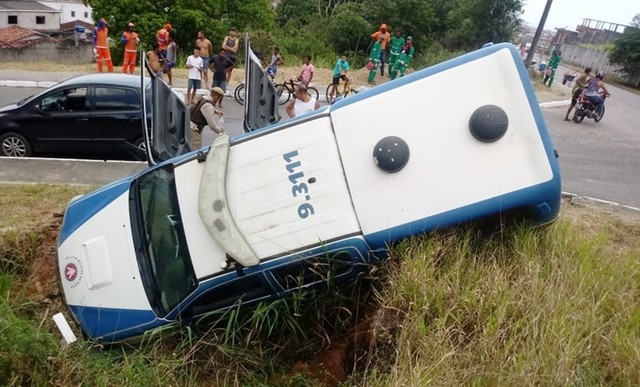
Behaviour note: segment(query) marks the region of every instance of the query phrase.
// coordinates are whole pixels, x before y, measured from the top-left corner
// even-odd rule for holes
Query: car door
[[[24,114],[17,118],[17,123],[21,130],[31,141],[34,147],[40,151],[60,153],[71,152],[76,152],[88,146],[91,142],[91,135],[89,131],[89,114],[87,100],[87,87],[67,87],[60,89],[56,89],[37,98],[26,108]]]
[[[145,113],[143,123],[143,132],[145,139],[144,146],[148,164],[151,166],[174,157],[190,152],[190,125],[189,112],[185,103],[169,86],[148,67],[145,55],[141,55],[142,68],[146,67],[151,79],[151,88],[145,87],[146,79],[143,72],[141,73],[142,109]],[[149,98],[148,92],[151,92],[151,98]]]
[[[98,85],[91,87],[90,100],[91,112],[89,120],[90,124],[94,149],[100,151],[114,151],[121,152],[125,147],[125,142],[138,143],[142,141],[141,122],[141,106],[139,93],[137,89],[113,85]]]

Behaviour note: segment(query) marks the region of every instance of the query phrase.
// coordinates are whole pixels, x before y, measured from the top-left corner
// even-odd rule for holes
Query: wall
[[[18,49],[10,48],[0,48],[0,62],[45,62],[63,64],[84,64],[94,62],[94,56],[91,42],[80,42],[79,46],[75,48],[75,43],[73,39],[68,39],[61,41],[47,41]]]
[[[8,27],[8,15],[17,15],[17,24],[18,26],[39,31],[52,31],[60,29],[60,13],[57,11],[28,11],[4,10],[0,12],[0,28]],[[45,24],[36,24],[36,16],[45,16]]]
[[[78,20],[93,24],[92,13],[92,9],[90,6],[86,6],[81,2],[58,2],[40,1],[40,3],[44,5],[57,10],[61,12],[61,23],[65,23],[73,21]],[[75,16],[71,16],[71,11],[75,12]],[[87,12],[88,17],[84,17],[85,12]]]
[[[562,62],[569,63],[582,69],[586,67],[591,67],[595,73],[595,71],[603,71],[605,74],[617,70],[618,66],[609,64],[608,52],[603,50],[592,47],[582,47],[578,44],[564,44],[561,46],[562,56]],[[640,84],[640,70],[627,75],[626,81],[628,84],[637,88]]]

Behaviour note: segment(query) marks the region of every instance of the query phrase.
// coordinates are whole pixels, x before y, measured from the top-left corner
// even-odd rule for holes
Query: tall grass
[[[494,235],[483,235],[471,228],[443,231],[405,241],[392,249],[390,259],[373,270],[366,279],[338,287],[328,281],[325,290],[298,292],[292,297],[248,308],[242,305],[212,316],[213,322],[169,327],[150,334],[139,345],[104,347],[82,339],[64,349],[59,345],[60,336],[50,319],[52,314],[66,310],[55,295],[39,296],[34,271],[34,263],[42,264],[43,242],[51,243],[48,227],[25,228],[18,223],[0,233],[0,385],[125,385],[316,386],[319,382],[292,371],[296,362],[313,360],[319,351],[343,338],[353,336],[355,326],[366,316],[371,340],[348,352],[347,373],[352,374],[345,385],[368,386],[482,385],[635,385],[640,381],[640,224],[608,220],[585,210],[572,219],[568,214],[547,228],[509,227]],[[20,191],[11,189],[4,202],[11,207]],[[49,196],[59,188],[40,189],[31,200],[38,202],[37,195]]]
[[[394,251],[403,258],[391,267],[388,283],[380,297],[382,308],[402,311],[392,346],[379,345],[378,351],[371,351],[368,367],[356,379],[358,384],[387,386],[426,385],[628,385],[640,382],[640,277],[639,246],[623,252],[609,242],[609,235],[586,236],[578,229],[562,221],[546,229],[517,228],[487,240],[467,231],[440,234],[408,241]]]

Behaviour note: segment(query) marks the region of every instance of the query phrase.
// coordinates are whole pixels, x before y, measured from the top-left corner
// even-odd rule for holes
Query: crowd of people
[[[236,28],[230,28],[223,40],[218,51],[214,53],[214,45],[206,36],[204,31],[198,32],[192,54],[188,56],[185,63],[188,73],[186,101],[192,109],[193,148],[199,147],[201,142],[201,132],[205,126],[219,134],[224,133],[221,122],[223,120],[222,101],[233,70],[236,66],[239,44]],[[381,77],[385,77],[385,64],[388,68],[387,77],[394,79],[399,75],[403,77],[414,56],[414,48],[411,36],[403,37],[399,30],[395,30],[393,36],[388,32],[386,24],[382,24],[379,30],[371,34],[372,42],[368,65],[369,73],[369,83],[374,84],[378,69]],[[173,82],[172,69],[176,67],[177,49],[173,36],[173,28],[169,22],[156,32],[156,39],[151,49],[144,54],[152,72],[164,79],[165,74],[167,84],[171,86]],[[307,89],[313,78],[315,69],[312,63],[312,57],[308,55],[304,57],[300,72],[295,80],[291,80],[294,92],[294,100],[286,106],[287,114],[291,117],[299,116],[319,108],[319,101],[309,95]],[[110,73],[114,71],[108,43],[109,33],[106,20],[102,17],[93,31],[93,43],[98,71],[102,73],[104,65]],[[122,72],[132,74],[135,70],[140,40],[134,24],[129,22],[122,34],[120,40],[124,47],[124,54]],[[341,79],[347,86],[350,81],[348,73],[350,69],[347,54],[343,54],[338,59],[333,69],[333,75],[330,101],[338,92],[338,87]],[[259,55],[266,73],[274,80],[279,67],[285,63],[278,46],[273,46],[270,59],[265,60]],[[210,91],[209,95],[196,99],[197,90],[204,87]],[[212,71],[212,81],[209,80],[209,71]]]

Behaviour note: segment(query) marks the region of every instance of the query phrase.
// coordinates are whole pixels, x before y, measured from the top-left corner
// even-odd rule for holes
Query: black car
[[[90,74],[72,78],[56,85],[40,94],[28,97],[18,102],[0,108],[0,156],[27,157],[37,154],[77,154],[126,155],[127,142],[137,146],[143,146],[142,112],[140,90],[142,80],[139,76],[123,74]],[[145,87],[150,89],[150,82],[146,78]]]

